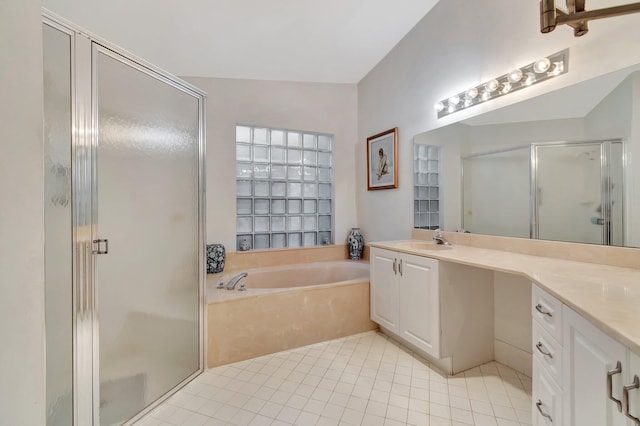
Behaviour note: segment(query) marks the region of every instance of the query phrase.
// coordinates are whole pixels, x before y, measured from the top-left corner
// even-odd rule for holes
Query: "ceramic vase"
[[[361,259],[364,247],[364,240],[359,228],[352,228],[347,240],[347,243],[349,247],[349,254],[351,260],[359,260]]]
[[[225,247],[221,244],[210,244],[206,246],[207,262],[207,274],[210,274],[222,272],[224,270],[226,255]]]

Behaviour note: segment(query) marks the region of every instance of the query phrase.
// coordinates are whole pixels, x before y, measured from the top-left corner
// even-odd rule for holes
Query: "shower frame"
[[[184,81],[119,47],[81,28],[47,9],[42,8],[42,23],[71,36],[71,138],[72,246],[72,340],[73,350],[72,407],[73,425],[99,425],[100,390],[99,361],[99,326],[97,314],[96,262],[95,243],[97,212],[97,204],[93,198],[97,198],[96,167],[97,163],[96,152],[97,126],[95,87],[96,57],[92,54],[97,51],[124,62],[136,70],[155,78],[198,99],[198,217],[198,369],[150,404],[124,424],[128,425],[134,423],[204,371],[205,365],[205,302],[206,186],[205,169],[206,147],[205,121],[206,113],[206,93]]]
[[[460,176],[461,188],[460,203],[461,207],[460,216],[460,223],[464,226],[465,213],[464,204],[464,160],[520,150],[529,150],[529,239],[539,239],[539,219],[537,187],[538,187],[538,148],[551,147],[570,147],[584,145],[600,145],[601,181],[601,198],[603,207],[602,212],[603,219],[602,240],[602,245],[612,245],[612,215],[611,202],[612,198],[611,173],[611,145],[616,142],[622,145],[622,151],[624,157],[624,141],[620,139],[603,139],[605,140],[550,142],[539,142],[523,145],[473,154],[465,157],[460,157]],[[625,190],[626,168],[627,163],[623,159],[621,163],[622,169],[622,194]],[[624,228],[625,216],[626,212],[624,206],[624,195],[621,200],[622,204],[622,222],[620,226]],[[622,236],[622,245],[624,246],[626,235],[623,231]]]

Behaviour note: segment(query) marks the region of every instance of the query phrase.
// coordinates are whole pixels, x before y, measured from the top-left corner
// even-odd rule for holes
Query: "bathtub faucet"
[[[243,272],[233,277],[226,285],[226,289],[229,290],[233,290],[238,283],[244,278],[248,276],[248,272]]]

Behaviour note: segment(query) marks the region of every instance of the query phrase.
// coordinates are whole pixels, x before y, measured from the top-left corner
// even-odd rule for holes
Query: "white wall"
[[[367,192],[361,184],[357,185],[359,222],[370,241],[409,238],[413,221],[412,204],[412,139],[414,135],[570,85],[640,62],[640,50],[636,48],[640,35],[640,14],[625,16],[590,23],[590,31],[585,37],[575,38],[572,29],[563,26],[546,35],[540,34],[538,2],[521,0],[494,0],[488,7],[487,2],[472,2],[465,0],[446,0],[439,3],[358,85],[358,141],[364,141],[369,136],[395,126],[399,127],[400,188],[393,190]],[[568,73],[555,79],[438,120],[432,105],[439,100],[541,57],[568,48],[570,52]],[[356,161],[358,184],[366,181],[365,161]]]
[[[44,400],[45,396],[44,311],[44,235],[42,125],[42,43],[40,2],[0,0],[0,76],[2,83],[0,94],[0,157],[1,161],[0,174],[0,292],[0,375],[0,423],[10,425],[42,425],[45,420]]]
[[[357,90],[356,85],[283,82],[185,77],[185,79],[208,93],[207,104],[207,243],[223,243],[228,251],[235,251],[236,202],[235,197],[235,128],[236,124],[258,125],[334,134],[335,232],[334,238],[337,245],[345,242],[350,228],[358,225],[356,214],[356,178],[353,166],[357,158],[365,159],[365,151],[357,150]],[[366,180],[358,183],[366,187]],[[363,235],[367,240],[366,229]]]

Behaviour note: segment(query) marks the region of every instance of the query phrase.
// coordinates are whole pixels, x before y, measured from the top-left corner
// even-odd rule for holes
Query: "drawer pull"
[[[619,412],[622,412],[622,405],[621,401],[616,398],[612,395],[613,381],[613,376],[622,372],[621,363],[622,362],[618,361],[615,369],[609,370],[607,373],[607,392],[608,398],[616,403]]]
[[[394,274],[397,274],[397,259],[394,258],[393,264],[393,268]]]
[[[549,351],[545,350],[545,346],[539,341],[535,346],[539,352],[545,356],[550,358],[553,359],[553,355]]]
[[[640,419],[630,414],[629,409],[630,411],[630,406],[629,391],[631,390],[640,388],[640,381],[637,375],[634,375],[634,381],[630,384],[623,387],[623,405],[626,407],[624,412],[625,416],[632,420],[636,426],[640,426]]]
[[[402,258],[399,263],[399,272],[402,277],[403,275],[402,266],[403,262]]]
[[[553,422],[553,420],[551,416],[543,411],[542,406],[543,404],[541,400],[539,400],[536,402],[536,406],[539,412],[542,416],[546,418],[551,422]]]
[[[549,311],[544,308],[541,304],[537,304],[535,307],[538,312],[544,315],[546,315],[550,317],[553,317],[552,312]]]

